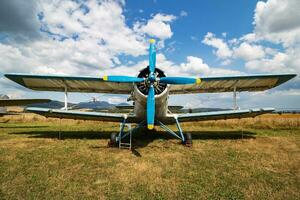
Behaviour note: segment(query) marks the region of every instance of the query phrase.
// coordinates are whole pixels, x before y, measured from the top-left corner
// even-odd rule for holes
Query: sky
[[[63,93],[51,92],[37,92],[26,89],[3,77],[5,73],[49,74],[78,75],[101,77],[105,75],[135,75],[148,64],[147,50],[149,38],[155,38],[157,42],[157,66],[165,71],[167,75],[186,76],[195,76],[199,77],[247,74],[300,73],[300,0],[273,0],[261,1],[249,0],[245,1],[235,0],[228,1],[206,0],[199,1],[195,0],[180,1],[148,0],[45,0],[41,1],[33,0],[22,1],[16,0],[9,1],[0,1],[0,93],[6,94],[13,98],[49,98],[63,101]],[[300,80],[299,76],[283,85],[264,92],[244,92],[238,94],[238,104],[240,108],[271,107],[280,109],[287,108],[300,108]],[[194,94],[171,96],[169,100],[171,105],[183,105],[187,107],[217,107],[228,108],[232,107],[232,93],[220,93],[218,94]],[[113,103],[126,102],[127,95],[99,94],[82,94],[76,93],[70,95],[70,102],[90,101],[93,97]]]

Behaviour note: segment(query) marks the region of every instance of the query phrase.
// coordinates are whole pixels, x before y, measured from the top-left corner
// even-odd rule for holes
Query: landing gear
[[[133,128],[131,128],[131,124],[127,124],[126,122],[127,116],[125,116],[123,121],[124,122],[120,123],[120,132],[118,133],[112,133],[109,141],[108,142],[108,147],[114,147],[123,148],[131,150],[132,148],[132,133],[139,128],[144,126],[145,125],[145,121],[143,121]],[[127,137],[127,141],[125,138]],[[126,132],[125,130],[126,128]],[[125,139],[125,142],[124,140]]]
[[[134,128],[132,129],[130,124],[126,124],[126,117],[123,122],[120,125],[120,132],[118,133],[112,133],[109,141],[108,142],[108,147],[115,147],[131,149],[132,148],[131,144],[131,140],[132,132],[133,132],[140,127],[146,126],[145,125],[145,121],[143,121]],[[192,137],[190,133],[183,134],[183,133],[178,120],[177,117],[174,117],[178,131],[178,133],[175,132],[158,120],[156,120],[156,124],[157,124],[167,132],[181,140],[182,144],[188,147],[192,147]],[[126,143],[122,142],[122,138],[123,139],[128,136],[129,136],[129,143]],[[129,127],[127,132],[124,131],[125,127],[125,126]]]
[[[173,131],[161,122],[158,120],[156,120],[157,124],[159,124],[161,128],[162,128],[167,132],[181,140],[181,143],[189,147],[193,146],[192,145],[192,138],[190,133],[183,134],[180,124],[178,120],[177,116],[175,116],[174,119],[175,120],[178,131],[178,133],[177,133]]]
[[[185,136],[185,140],[184,145],[188,147],[192,147],[192,137],[190,133],[186,133]]]
[[[110,140],[108,142],[108,147],[117,147],[117,139],[116,141],[117,137],[117,133],[112,133],[110,137]]]

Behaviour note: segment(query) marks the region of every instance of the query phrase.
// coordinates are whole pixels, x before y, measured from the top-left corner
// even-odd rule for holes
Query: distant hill
[[[5,99],[9,99],[10,98],[6,95],[2,94],[0,94],[0,99],[5,100]]]
[[[126,102],[115,105],[105,101],[94,101],[96,102],[90,101],[92,102],[81,102],[77,104],[71,103],[68,104],[68,107],[72,109],[87,109],[96,111],[107,110],[113,110],[115,111],[120,110],[115,107],[130,106],[132,105]],[[213,108],[194,108],[192,109],[178,109],[174,110],[174,111],[182,113],[191,113],[200,112],[219,111],[229,110],[231,109]],[[64,102],[56,101],[52,101],[48,103],[31,104],[31,105],[27,107],[39,107],[44,108],[59,109],[64,107]]]
[[[46,103],[40,103],[32,104],[25,107],[37,107],[44,108],[59,109],[63,107],[64,107],[64,102],[56,101],[53,100],[53,101]],[[68,107],[72,107],[77,104],[69,103],[68,102]]]
[[[0,99],[3,100],[9,99],[10,98],[6,95],[2,94],[0,94]],[[7,112],[7,109],[3,107],[0,107],[0,115],[2,112],[2,114]]]
[[[98,110],[111,109],[115,108],[116,105],[115,104],[111,104],[105,101],[94,101],[96,102],[90,101],[92,102],[81,102],[76,104],[72,103],[68,103],[68,107],[72,109],[83,109]],[[48,103],[44,103],[32,104],[26,107],[39,107],[44,108],[59,109],[64,107],[64,102],[56,101],[52,101]],[[131,105],[127,103],[122,103],[117,105],[118,106],[126,106]]]
[[[97,101],[93,102],[93,101],[91,102],[81,102],[77,104],[72,106],[72,109],[109,109],[114,107],[116,105],[112,104],[111,104],[105,101]]]

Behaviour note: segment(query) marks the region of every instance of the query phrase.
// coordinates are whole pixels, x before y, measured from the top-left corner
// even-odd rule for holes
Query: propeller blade
[[[150,86],[147,98],[147,128],[150,130],[154,128],[154,124],[155,110],[155,94],[153,85],[151,83],[151,86]]]
[[[149,67],[150,73],[154,73],[155,72],[156,58],[156,52],[155,41],[154,39],[150,39],[149,55]]]
[[[143,82],[144,80],[144,78],[133,77],[129,76],[103,76],[103,80],[105,81],[114,82],[127,82],[125,83],[130,82]]]
[[[201,79],[199,78],[195,78],[179,77],[161,77],[159,81],[160,83],[173,84],[199,84],[201,83]]]

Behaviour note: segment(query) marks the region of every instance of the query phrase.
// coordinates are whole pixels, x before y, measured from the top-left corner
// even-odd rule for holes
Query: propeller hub
[[[156,80],[155,74],[151,72],[149,75],[148,80],[151,82],[149,83],[154,83]]]

